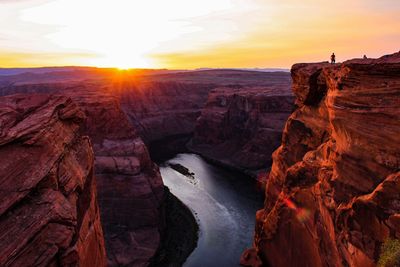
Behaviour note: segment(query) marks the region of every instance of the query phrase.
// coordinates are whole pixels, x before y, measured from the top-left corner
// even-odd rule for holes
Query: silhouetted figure
[[[364,54],[363,59],[367,59],[367,56],[365,55]]]
[[[331,58],[331,64],[334,64],[336,61],[336,57],[334,53],[332,53]]]

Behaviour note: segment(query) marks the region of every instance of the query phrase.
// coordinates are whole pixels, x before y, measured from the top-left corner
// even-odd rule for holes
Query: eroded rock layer
[[[375,266],[380,254],[381,243],[389,238],[400,238],[400,134],[400,53],[373,60],[351,60],[338,65],[320,64],[297,64],[292,67],[293,88],[298,106],[286,123],[281,146],[273,153],[273,163],[266,190],[265,208],[256,214],[257,222],[253,249],[243,255],[242,264],[256,266],[260,265],[260,258],[265,265],[280,267],[290,266]]]
[[[135,131],[122,110],[117,98],[107,94],[101,94],[97,92],[90,94],[71,94],[71,96],[85,112],[87,118],[83,131],[92,139],[95,156],[95,170],[99,192],[98,196],[105,236],[108,261],[108,266],[148,266],[160,245],[160,235],[163,231],[165,222],[163,203],[164,189],[162,179],[157,166],[151,161],[147,149],[142,140]]]
[[[79,128],[84,118],[84,113],[68,98],[60,96],[32,95],[17,95],[0,98],[0,245],[0,266],[106,266],[104,242],[96,196],[96,185],[93,173],[94,159],[90,139],[79,134]]]
[[[121,103],[124,110],[142,138],[148,143],[166,138],[172,136],[176,138],[193,135],[196,119],[200,116],[201,109],[206,101],[208,93],[211,90],[212,86],[208,84],[190,84],[175,82],[144,82],[135,84],[125,83],[120,93]]]
[[[189,148],[209,158],[215,160],[227,166],[234,167],[243,170],[257,170],[266,168],[271,165],[271,156],[273,151],[279,146],[284,125],[293,108],[293,97],[290,92],[288,83],[277,86],[263,87],[223,88],[214,89],[209,95],[207,103],[202,111],[201,115],[197,122],[193,139]]]

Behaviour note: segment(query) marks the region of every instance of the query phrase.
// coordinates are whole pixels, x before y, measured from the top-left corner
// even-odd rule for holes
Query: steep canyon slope
[[[69,98],[58,96],[34,95],[17,95],[0,98],[0,238],[0,266],[106,266],[105,248],[97,201],[96,184],[93,173],[94,159],[91,142],[88,137],[79,134],[79,129],[84,119],[84,114]]]
[[[290,266],[375,266],[380,253],[381,244],[388,238],[400,238],[400,136],[400,52],[378,59],[352,60],[336,65],[324,64],[297,64],[292,67],[293,86],[297,107],[288,120],[285,127],[281,146],[273,153],[273,164],[266,188],[264,209],[257,212],[256,218],[257,222],[254,241],[254,248],[243,254],[242,265],[259,266],[262,262],[266,265],[279,267]]]
[[[165,223],[163,202],[164,194],[164,186],[158,168],[151,160],[146,147],[134,129],[121,109],[118,98],[107,94],[100,94],[96,91],[92,92],[88,91],[84,93],[70,93],[71,98],[82,108],[87,118],[84,125],[83,132],[89,136],[93,143],[95,158],[95,170],[98,186],[98,197],[105,237],[108,261],[108,266],[147,266],[151,259],[155,255],[160,244],[160,235],[164,231]]]
[[[190,149],[199,153],[208,158],[218,162],[226,166],[248,172],[256,172],[271,166],[271,156],[273,151],[279,146],[284,125],[293,108],[293,97],[291,93],[289,83],[283,83],[272,86],[264,87],[218,88],[210,92],[207,103],[202,111],[201,115],[197,121],[193,139],[190,145]]]
[[[147,266],[159,247],[160,243],[160,235],[165,227],[163,202],[164,188],[158,168],[151,160],[146,147],[121,108],[118,97],[113,96],[101,87],[98,82],[86,82],[83,83],[37,84],[26,84],[7,88],[7,93],[24,92],[28,98],[37,94],[37,92],[68,96],[82,109],[85,118],[80,132],[89,137],[92,143],[95,156],[95,165],[94,170],[97,180],[98,201],[99,203],[109,266]]]

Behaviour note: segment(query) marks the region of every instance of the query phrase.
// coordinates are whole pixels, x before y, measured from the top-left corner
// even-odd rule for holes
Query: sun
[[[21,20],[40,28],[45,34],[47,44],[51,49],[91,55],[76,64],[104,67],[131,68],[151,68],[162,67],[155,64],[161,64],[156,55],[190,49],[195,50],[202,46],[205,40],[204,36],[210,36],[209,32],[203,29],[206,25],[198,25],[196,21],[201,17],[221,11],[230,10],[233,0],[205,0],[201,1],[191,0],[170,0],[166,1],[156,0],[137,1],[129,0],[101,1],[95,0],[52,0],[24,9],[21,13]],[[222,38],[220,34],[213,33],[214,38]]]
[[[152,60],[149,56],[129,53],[127,50],[126,54],[112,53],[94,58],[90,63],[90,65],[101,67],[113,67],[117,68],[121,70],[125,70],[135,68],[154,68],[156,67]]]

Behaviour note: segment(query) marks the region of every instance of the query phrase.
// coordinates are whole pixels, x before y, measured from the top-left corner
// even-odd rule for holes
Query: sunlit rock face
[[[289,83],[283,83],[269,87],[217,88],[210,92],[207,102],[197,122],[193,139],[190,148],[195,151],[207,157],[217,161],[225,165],[243,170],[251,170],[255,171],[266,168],[271,165],[271,153],[279,146],[284,125],[293,108],[293,97],[291,93]]]
[[[34,95],[16,95],[0,98],[0,234],[0,266],[106,266],[104,241],[97,201],[96,182],[93,173],[94,157],[90,140],[78,132],[85,116],[83,112],[68,98],[60,96]]]
[[[338,65],[320,64],[297,64],[292,67],[293,86],[297,107],[286,123],[281,146],[273,153],[273,163],[266,190],[265,208],[257,212],[257,221],[254,245],[259,257],[264,263],[273,266],[374,266],[379,256],[381,243],[388,238],[400,238],[400,169],[400,54],[396,53],[376,60],[351,60]],[[242,264],[252,266],[251,261]]]

